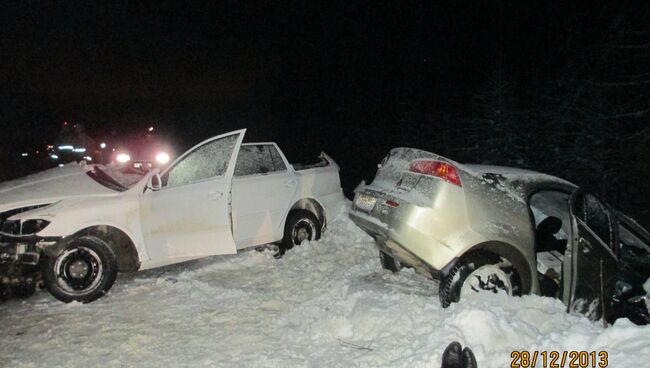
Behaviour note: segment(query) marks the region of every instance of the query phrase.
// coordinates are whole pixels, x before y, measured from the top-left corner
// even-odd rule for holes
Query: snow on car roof
[[[573,186],[575,186],[574,184],[564,179],[548,174],[526,169],[510,167],[478,164],[462,164],[463,168],[467,169],[475,173],[482,174],[493,174],[502,175],[508,179],[525,179],[528,181],[552,181]]]
[[[478,164],[464,164],[463,166],[469,167],[471,169],[476,172],[483,173],[491,173],[505,175],[538,175],[540,174],[545,175],[545,174],[530,170],[526,169],[516,168],[503,166],[499,166]]]

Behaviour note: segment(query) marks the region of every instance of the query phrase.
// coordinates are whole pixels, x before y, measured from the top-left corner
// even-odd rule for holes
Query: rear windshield
[[[413,148],[396,148],[391,150],[381,162],[375,178],[376,181],[382,181],[397,182],[401,177],[403,172],[408,170],[411,161],[418,159],[437,159],[439,156],[429,152]]]

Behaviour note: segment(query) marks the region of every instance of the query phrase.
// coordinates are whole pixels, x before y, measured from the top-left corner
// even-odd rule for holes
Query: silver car
[[[595,319],[614,318],[622,308],[633,309],[644,304],[647,290],[642,289],[649,272],[650,234],[634,221],[612,209],[595,196],[560,178],[527,170],[503,167],[461,164],[430,152],[409,148],[394,148],[383,160],[371,184],[360,183],[349,215],[355,223],[375,239],[383,268],[396,271],[403,266],[412,267],[421,274],[439,281],[439,294],[442,305],[447,306],[469,293],[480,291],[503,292],[510,295],[537,294],[560,298],[571,310],[584,313]],[[647,314],[647,308],[642,308],[641,323]]]

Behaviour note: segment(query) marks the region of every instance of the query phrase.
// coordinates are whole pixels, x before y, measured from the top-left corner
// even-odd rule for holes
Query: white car
[[[344,205],[337,164],[323,152],[318,163],[311,165],[291,165],[275,143],[243,143],[244,129],[214,137],[197,144],[177,159],[162,172],[152,171],[127,189],[98,166],[71,164],[0,185],[0,291],[15,290],[17,294],[32,294],[35,281],[42,275],[45,286],[54,297],[65,302],[90,302],[104,295],[111,287],[118,273],[148,269],[213,255],[235,254],[242,249],[280,241],[279,254],[305,240],[318,239],[327,223]]]

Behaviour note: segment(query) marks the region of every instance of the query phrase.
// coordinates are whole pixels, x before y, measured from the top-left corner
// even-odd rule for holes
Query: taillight
[[[387,206],[395,208],[399,207],[399,202],[391,200],[387,200],[385,203]]]
[[[457,168],[447,163],[431,160],[417,160],[411,162],[409,169],[412,172],[427,175],[438,177],[448,182],[458,186],[462,186]]]

